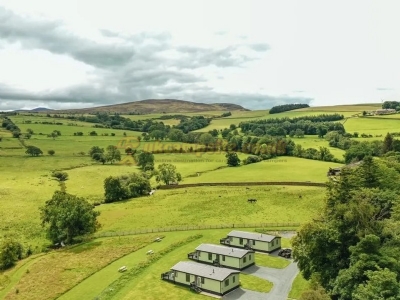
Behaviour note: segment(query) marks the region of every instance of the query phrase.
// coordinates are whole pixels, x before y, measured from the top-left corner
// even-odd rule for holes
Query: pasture
[[[99,220],[103,227],[100,232],[105,231],[121,232],[132,230],[136,228],[148,228],[227,224],[258,223],[305,222],[315,214],[322,206],[325,188],[317,187],[271,186],[254,186],[247,189],[243,187],[225,187],[198,187],[185,189],[167,190],[159,190],[152,196],[99,206],[98,209],[101,213]],[[250,198],[257,198],[257,203],[251,204],[246,201]]]
[[[40,224],[38,208],[46,202],[59,187],[51,177],[51,171],[64,170],[70,175],[66,184],[67,192],[83,197],[94,203],[103,201],[104,196],[103,183],[105,178],[140,171],[124,152],[126,146],[149,151],[195,147],[199,145],[168,142],[137,142],[138,132],[118,130],[93,128],[93,124],[46,117],[44,113],[34,116],[20,115],[11,117],[24,133],[29,128],[35,132],[29,140],[24,140],[25,144],[40,147],[44,153],[43,157],[31,157],[26,155],[24,146],[18,139],[12,138],[10,132],[0,128],[0,220],[0,232],[5,236],[11,236],[22,242],[25,248],[31,247],[35,254],[42,252],[48,243]],[[173,243],[201,233],[204,237],[170,252],[157,262],[144,269],[138,277],[133,278],[117,294],[116,299],[155,299],[153,295],[167,295],[174,299],[207,299],[188,290],[160,280],[159,276],[177,262],[186,259],[186,255],[202,242],[217,243],[230,229],[197,230],[159,233],[166,237],[161,243],[150,243],[157,234],[147,234],[121,237],[99,238],[72,248],[38,254],[19,262],[16,268],[0,274],[0,299],[52,299],[63,294],[60,299],[94,298],[122,275],[116,271],[121,265],[135,266],[146,260],[146,250],[161,251]],[[305,223],[318,213],[324,203],[325,189],[320,187],[278,186],[204,186],[165,190],[157,190],[153,196],[137,198],[110,204],[103,204],[96,207],[101,213],[99,220],[102,225],[99,235],[132,231],[151,228],[171,228],[185,226],[227,225],[250,223]],[[155,154],[155,167],[164,162],[174,164],[183,177],[182,184],[191,183],[279,181],[325,182],[328,168],[343,166],[338,164],[285,156],[240,167],[226,167],[225,152],[196,152],[198,153]],[[206,132],[213,128],[222,129],[244,121],[265,118],[290,117],[327,113],[342,113],[349,118],[344,124],[346,131],[370,134],[383,136],[388,132],[399,131],[399,120],[394,115],[378,117],[350,117],[365,110],[376,110],[379,105],[362,105],[309,108],[277,114],[269,115],[267,111],[235,111],[230,117],[214,119],[210,126],[199,130]],[[92,161],[87,153],[92,146],[106,147],[115,144],[123,154],[121,163],[101,165]],[[315,136],[307,136],[303,138],[293,138],[294,142],[306,148],[327,147],[336,158],[342,159],[344,151],[328,146],[328,142]],[[281,268],[288,264],[284,259],[257,255],[260,265]],[[308,287],[308,283],[300,275],[295,279],[290,297],[298,298],[302,291]],[[164,114],[125,116],[134,120],[158,118]],[[248,277],[242,281],[249,288],[259,285],[256,278]],[[202,113],[184,113],[190,115],[219,116],[222,111]],[[46,136],[54,130],[60,130],[62,135],[54,139]],[[63,125],[34,123],[43,121],[62,122]],[[178,120],[160,120],[169,125],[177,124]],[[238,153],[240,160],[246,158],[248,154]],[[55,150],[54,157],[47,154],[49,149]],[[259,200],[253,204],[246,202],[251,198]],[[77,131],[84,132],[83,136],[73,136]],[[88,135],[93,130],[97,132],[98,136]],[[270,288],[269,282],[265,282],[264,287]],[[289,240],[284,240],[285,246],[289,246]],[[152,179],[152,187],[158,184]],[[249,231],[256,228],[243,229]]]
[[[357,132],[360,134],[364,133],[373,135],[375,138],[375,135],[384,135],[379,139],[382,139],[389,132],[395,132],[399,131],[400,125],[400,120],[391,118],[385,118],[363,117],[358,118],[354,118],[348,119],[344,126],[347,131],[352,133]]]
[[[319,147],[325,147],[329,149],[329,150],[335,158],[339,159],[343,159],[343,155],[345,154],[345,151],[341,149],[332,147],[330,146],[329,145],[328,141],[323,138],[319,138],[316,136],[314,136],[307,135],[302,138],[298,138],[296,137],[290,138],[295,142],[296,146],[297,144],[302,145],[303,149],[312,148],[319,149]]]
[[[284,156],[268,160],[262,161],[258,163],[235,167],[224,168],[202,174],[197,177],[186,178],[184,183],[215,182],[233,182],[240,181],[244,182],[259,181],[299,181],[304,182],[308,181],[315,182],[326,182],[327,180],[326,173],[330,167],[338,167],[343,166],[340,164],[292,157]]]
[[[74,156],[69,154],[67,144],[63,155],[56,152],[55,156],[46,155],[39,157],[31,157],[24,154],[24,149],[6,151],[13,156],[0,156],[1,169],[0,178],[0,199],[2,204],[0,228],[2,232],[15,236],[27,246],[31,245],[35,251],[40,251],[43,243],[45,241],[43,231],[40,225],[38,207],[44,204],[59,187],[51,177],[51,172],[56,169],[68,171],[69,179],[66,183],[67,192],[86,198],[92,202],[102,202],[104,195],[103,183],[105,178],[139,171],[135,165],[117,164],[112,165],[108,164],[104,165],[95,163],[87,156]],[[314,180],[325,181],[328,167],[337,165],[316,161],[310,161],[297,158],[285,157],[286,162],[267,162],[235,168],[227,168],[224,153],[199,153],[197,154],[155,154],[156,165],[163,163],[172,163],[183,176],[183,183],[241,181],[297,181]],[[118,203],[113,209],[105,209],[112,206],[105,205],[103,216],[106,220],[119,219],[122,207],[123,214],[133,212],[134,207],[129,208],[122,203]],[[151,217],[159,220],[157,226],[167,226],[174,225],[175,219],[162,221],[154,215],[158,206],[150,208],[147,212],[152,213]],[[124,224],[117,222],[119,230],[135,228],[142,220],[134,219],[138,222]],[[169,206],[176,204],[172,199],[181,196],[173,191],[161,191],[156,197],[162,193],[166,197],[171,193]],[[145,198],[140,198],[125,203],[146,203],[151,199]],[[241,195],[244,191],[238,190],[226,196],[233,198]],[[147,214],[148,223],[144,222],[140,227],[150,227],[154,225]],[[184,218],[178,224],[188,224]],[[201,192],[196,192],[196,198],[200,198]],[[103,224],[104,230],[112,229]],[[286,172],[296,168],[298,172]],[[242,159],[247,156],[242,154],[238,156]],[[98,208],[103,211],[103,205]],[[308,168],[303,168],[306,163]],[[198,171],[201,175],[197,176]]]

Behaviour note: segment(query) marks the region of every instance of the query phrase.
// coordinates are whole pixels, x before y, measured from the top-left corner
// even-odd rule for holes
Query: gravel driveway
[[[290,265],[283,269],[277,269],[257,266],[253,266],[243,271],[243,273],[253,275],[267,280],[273,283],[273,287],[269,293],[263,293],[251,291],[239,288],[224,296],[222,299],[227,300],[257,300],[261,299],[266,300],[286,300],[288,297],[294,279],[299,271],[296,263],[292,262]]]

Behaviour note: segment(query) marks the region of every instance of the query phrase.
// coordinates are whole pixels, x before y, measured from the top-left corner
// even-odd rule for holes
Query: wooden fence
[[[296,228],[300,226],[300,223],[244,223],[242,224],[231,224],[209,225],[191,225],[174,227],[154,228],[136,229],[127,231],[113,232],[103,232],[97,233],[93,236],[94,238],[122,236],[133,235],[151,233],[181,231],[199,230],[210,229],[217,229],[240,228],[276,228],[280,227],[287,228]]]
[[[167,185],[162,185],[158,186],[158,189],[168,189],[187,188],[191,187],[210,186],[254,186],[273,185],[296,186],[307,186],[322,187],[326,187],[326,183],[308,182],[214,182],[212,183],[197,183],[189,184]]]

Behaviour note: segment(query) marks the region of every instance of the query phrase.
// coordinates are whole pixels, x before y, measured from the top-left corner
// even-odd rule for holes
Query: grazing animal
[[[299,198],[302,198],[302,195],[299,195]]]
[[[247,201],[250,203],[256,203],[257,201],[257,199],[248,199]]]

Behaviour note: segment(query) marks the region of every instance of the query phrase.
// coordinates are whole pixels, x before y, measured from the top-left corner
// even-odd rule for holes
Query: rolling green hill
[[[132,102],[112,105],[81,109],[61,110],[52,111],[52,113],[77,113],[81,114],[90,113],[103,112],[127,114],[128,113],[143,114],[166,113],[200,112],[213,111],[226,111],[243,110],[248,110],[239,105],[227,103],[215,104],[196,103],[188,101],[171,99],[149,99],[145,100]]]

